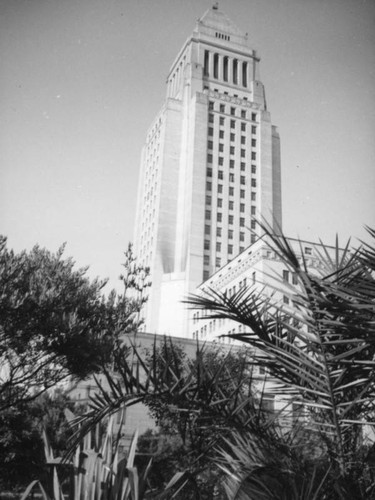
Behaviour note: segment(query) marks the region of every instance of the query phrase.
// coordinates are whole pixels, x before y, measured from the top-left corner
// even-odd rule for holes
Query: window
[[[222,213],[218,212],[217,215],[217,221],[220,222],[222,221]]]
[[[216,53],[215,52],[213,59],[213,76],[216,80],[218,77],[218,73],[219,59],[219,55]]]
[[[233,187],[229,187],[229,195],[232,196],[234,195],[234,188]]]
[[[224,117],[220,117],[219,119],[219,123],[222,127],[224,124]]]
[[[256,187],[256,179],[251,179],[251,185],[252,187]]]
[[[231,245],[228,245],[228,254],[232,254],[233,252],[233,245],[229,244]]]
[[[209,123],[213,123],[214,121],[214,115],[213,114],[209,114]]]
[[[213,149],[213,141],[209,140],[208,143],[208,149]]]
[[[209,109],[212,110],[214,109],[214,102],[210,101],[209,104]]]
[[[235,107],[231,107],[230,109],[230,113],[231,115],[235,115]]]
[[[246,155],[246,153],[245,149],[241,149],[241,156],[243,159]]]
[[[216,250],[217,252],[221,252],[221,242],[217,242],[216,245]]]
[[[293,285],[297,285],[298,283],[298,277],[296,273],[292,273],[292,283]]]
[[[204,52],[204,75],[207,76],[208,76],[209,58],[209,52],[210,51],[206,50]]]
[[[209,265],[209,260],[210,262],[209,256],[210,255],[204,255],[204,265]]]
[[[245,190],[241,189],[240,192],[240,198],[245,198]]]
[[[256,174],[256,165],[251,165],[251,172],[252,174]]]
[[[224,132],[225,131],[221,130],[219,132],[219,138],[222,139],[224,138]]]
[[[207,191],[211,191],[212,189],[212,183],[210,182],[206,182],[206,189]]]
[[[228,239],[233,239],[233,230],[228,230]]]
[[[251,115],[251,119],[252,121],[256,121],[257,115],[256,117],[256,113],[252,113]]]
[[[210,220],[211,218],[211,212],[208,210],[205,211],[205,216],[206,220]]]
[[[312,255],[312,248],[310,247],[305,247],[305,254],[308,255]]]
[[[235,120],[230,120],[230,128],[235,128]]]
[[[221,227],[217,227],[216,230],[216,235],[219,237],[221,237],[222,233],[222,229]]]
[[[251,201],[256,201],[256,192],[251,192]]]
[[[256,237],[253,233],[253,235],[251,235],[251,244],[252,244],[256,242]]]
[[[209,235],[210,233],[210,229],[211,229],[209,225],[205,225],[205,234]]]
[[[213,160],[212,154],[208,154],[207,157],[207,161],[208,163],[212,163],[212,158]]]
[[[235,174],[231,173],[229,175],[229,180],[230,182],[234,182],[234,175]]]
[[[224,145],[223,143],[219,143],[218,150],[219,148],[219,152],[223,152],[224,150]]]
[[[229,215],[228,218],[228,222],[229,224],[233,224],[233,219],[234,221],[233,215]]]
[[[203,273],[203,280],[205,281],[209,279],[209,271],[205,270]]]
[[[233,58],[232,67],[233,83],[236,84],[238,84],[238,60]]]
[[[211,127],[209,127],[208,131],[208,135],[211,136],[213,136],[214,129]]]
[[[283,303],[285,304],[289,304],[289,299],[288,297],[284,295],[283,298]]]
[[[219,109],[221,113],[224,113],[225,111],[225,106],[224,104],[220,104],[220,105]]]
[[[289,271],[287,270],[283,270],[283,281],[285,282],[289,282]]]
[[[222,200],[223,202],[222,198],[218,198],[217,201],[217,205],[218,207],[222,207]]]
[[[245,171],[246,167],[246,166],[245,162],[241,162],[241,171]]]
[[[239,238],[241,242],[245,241],[245,234],[244,232],[240,232]]]
[[[221,261],[220,257],[216,257],[216,267],[220,267],[221,265]]]
[[[246,184],[245,183],[245,176],[241,176],[240,179],[241,186],[242,185]]]
[[[212,177],[212,168],[207,168],[207,177]]]
[[[240,205],[240,212],[245,212],[245,205],[246,204],[242,203]]]
[[[245,136],[241,136],[241,144],[246,144],[246,137]]]
[[[256,147],[256,139],[252,139],[251,142],[252,147]]]
[[[220,170],[218,172],[218,179],[222,180],[223,178],[223,172],[224,171]]]
[[[241,131],[246,131],[246,123],[245,122],[241,122]]]
[[[223,185],[222,184],[218,184],[218,193],[222,193],[223,191]]]
[[[210,248],[210,241],[208,240],[204,240],[204,248],[205,250],[209,250]]]
[[[230,141],[235,141],[235,134],[234,133],[230,133]]]
[[[221,167],[224,163],[224,159],[223,157],[219,157],[218,160],[219,167],[220,165]]]
[[[251,154],[251,158],[252,160],[256,160],[256,152],[253,151]]]
[[[233,201],[229,201],[229,210],[233,210],[234,206],[234,202]]]
[[[234,168],[235,164],[235,162],[232,158],[230,161],[230,168]]]
[[[206,203],[207,205],[211,205],[211,196],[208,196],[207,194],[206,199]]]
[[[241,118],[246,118],[246,110],[241,110]]]
[[[241,217],[240,220],[240,227],[244,227],[245,225],[245,219]]]
[[[257,130],[255,129],[257,129],[256,126],[252,125],[254,126],[251,126],[251,132],[252,134],[256,134]]]
[[[256,215],[256,207],[255,206],[251,206],[251,215]]]
[[[253,219],[251,222],[251,229],[256,229],[256,223]]]
[[[235,154],[235,147],[234,146],[230,146],[230,153],[231,155]]]

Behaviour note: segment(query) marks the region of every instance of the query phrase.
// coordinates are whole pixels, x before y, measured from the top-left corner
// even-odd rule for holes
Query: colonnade
[[[217,53],[215,53],[205,50],[204,55],[204,75],[224,82],[248,88],[251,81],[256,79],[255,69],[256,67],[256,60],[255,56],[252,62],[242,60]]]

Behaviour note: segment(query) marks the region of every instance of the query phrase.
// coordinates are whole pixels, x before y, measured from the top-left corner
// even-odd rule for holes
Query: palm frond
[[[270,240],[270,248],[298,275],[300,286],[295,288],[290,307],[281,306],[275,299],[254,288],[242,289],[231,297],[215,290],[206,290],[200,295],[191,296],[188,300],[190,306],[205,311],[204,317],[230,319],[247,326],[251,332],[229,335],[253,347],[255,363],[266,368],[274,381],[271,391],[277,396],[298,397],[301,402],[315,417],[310,423],[325,436],[341,473],[345,472],[352,431],[350,424],[367,422],[374,411],[375,379],[374,375],[375,341],[375,309],[373,297],[375,283],[372,269],[374,252],[371,247],[350,253],[348,244],[340,250],[337,239],[334,259],[330,258],[331,253],[322,245],[321,259],[324,263],[324,273],[320,275],[310,273],[302,253],[302,266],[284,235],[273,235],[265,224],[260,225]]]

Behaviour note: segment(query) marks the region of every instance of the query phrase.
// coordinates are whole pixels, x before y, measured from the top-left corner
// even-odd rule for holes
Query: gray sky
[[[55,251],[66,240],[68,254],[80,265],[90,265],[90,275],[110,278],[112,287],[116,285],[127,242],[132,240],[140,153],[147,129],[163,102],[168,70],[183,43],[192,31],[196,21],[213,2],[204,0],[0,0],[0,232],[8,237],[9,245],[17,251],[39,244]],[[375,0],[222,0],[219,7],[245,32],[262,59],[260,70],[273,123],[278,126],[281,138],[284,230],[287,235],[333,242],[336,232],[344,238],[365,238],[364,224],[375,225]]]

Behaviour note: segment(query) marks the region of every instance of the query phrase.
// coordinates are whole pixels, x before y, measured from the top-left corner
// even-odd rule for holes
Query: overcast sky
[[[113,287],[120,272],[123,253],[133,234],[140,153],[147,129],[163,102],[168,70],[186,38],[191,34],[197,20],[213,3],[204,0],[0,0],[0,232],[8,237],[9,246],[17,251],[38,244],[54,250],[67,241],[67,252],[81,265],[89,265],[91,276],[109,277]],[[273,123],[278,126],[281,138],[284,231],[287,235],[333,242],[336,232],[343,237],[364,238],[363,224],[375,225],[375,0],[222,0],[218,5],[248,36],[261,58],[260,70]]]

